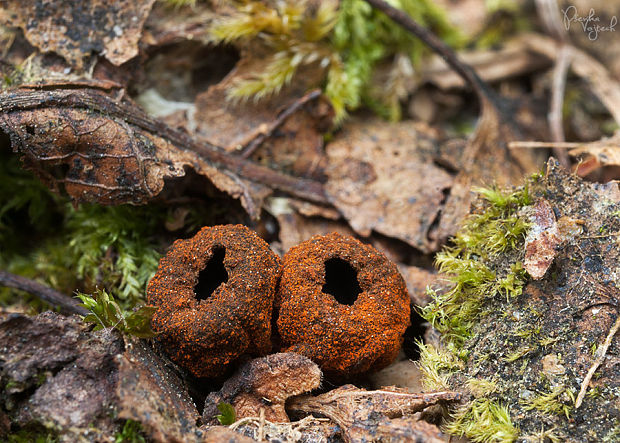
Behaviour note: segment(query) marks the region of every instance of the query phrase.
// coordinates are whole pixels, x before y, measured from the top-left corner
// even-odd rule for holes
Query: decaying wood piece
[[[343,430],[345,441],[375,441],[382,437],[413,438],[420,432],[428,432],[428,437],[440,438],[432,434],[437,432],[435,427],[431,432],[427,423],[418,425],[417,420],[407,420],[406,416],[422,410],[437,403],[457,401],[461,399],[461,394],[457,392],[441,392],[422,394],[412,394],[403,389],[393,388],[386,388],[374,391],[366,391],[351,385],[345,385],[316,397],[308,396],[302,396],[292,399],[287,405],[288,410],[320,414],[329,418],[339,425]]]
[[[128,101],[113,97],[96,88],[70,87],[57,88],[53,85],[49,88],[12,90],[0,96],[0,127],[10,136],[13,149],[23,154],[26,166],[34,170],[45,183],[54,188],[63,185],[68,194],[76,201],[95,201],[103,204],[142,203],[157,195],[163,188],[165,178],[183,176],[185,167],[190,167],[211,180],[216,187],[241,200],[250,215],[257,218],[262,200],[272,189],[283,191],[300,198],[321,203],[325,202],[322,185],[316,181],[289,176],[226,153],[212,145],[196,143],[188,136],[146,116],[139,108]]]
[[[183,382],[153,350],[143,341],[124,337],[116,330],[110,328],[92,332],[90,326],[75,316],[67,317],[50,312],[31,317],[16,313],[0,317],[0,384],[4,387],[0,400],[5,408],[9,404],[9,418],[15,427],[38,426],[53,429],[60,441],[107,441],[120,430],[127,418],[139,422],[145,435],[156,442],[198,442],[200,433],[196,425],[198,414]]]

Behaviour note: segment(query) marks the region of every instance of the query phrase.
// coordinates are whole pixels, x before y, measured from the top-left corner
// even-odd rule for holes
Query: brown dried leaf
[[[429,231],[437,217],[444,197],[443,193],[452,183],[452,178],[447,172],[433,164],[434,141],[419,132],[409,123],[391,124],[379,121],[357,121],[350,122],[327,148],[328,162],[326,191],[331,201],[342,213],[356,232],[363,236],[369,236],[372,230],[400,239],[425,252],[436,250],[438,243],[429,238]]]
[[[233,376],[227,380],[219,391],[210,393],[205,402],[203,417],[203,423],[210,424],[218,424],[216,417],[220,413],[216,406],[221,403],[228,403],[234,407],[237,419],[262,416],[271,422],[288,422],[289,420],[284,408],[284,403],[289,397],[308,392],[320,386],[322,374],[317,365],[307,358],[301,355],[293,353],[279,353],[252,360],[245,365]]]
[[[292,399],[286,406],[289,410],[321,414],[331,419],[343,429],[345,441],[376,441],[384,438],[407,439],[411,438],[415,441],[418,432],[429,432],[427,425],[418,425],[415,420],[406,417],[399,420],[392,420],[423,410],[428,407],[443,402],[459,401],[462,394],[455,392],[441,392],[422,394],[410,394],[406,390],[395,388],[386,388],[374,391],[366,391],[351,385],[345,385],[316,397],[308,396],[303,396]],[[434,437],[439,439],[439,431]],[[434,432],[427,436],[432,436]]]
[[[561,240],[553,209],[545,199],[541,199],[535,206],[530,216],[531,225],[525,243],[525,252],[524,267],[533,279],[538,280],[542,278],[553,261],[556,254],[555,248],[560,244]]]
[[[314,194],[309,200],[324,201],[321,183],[281,174],[247,160],[226,154],[214,146],[197,144],[183,134],[149,118],[131,103],[114,99],[98,89],[66,86],[67,90],[35,91],[18,90],[3,94],[0,103],[0,126],[10,137],[13,149],[23,154],[26,166],[34,170],[47,185],[56,189],[61,185],[75,201],[95,201],[103,204],[142,203],[157,195],[162,189],[166,178],[183,176],[187,166],[206,177],[219,189],[240,200],[251,216],[258,217],[262,200],[270,191],[262,182],[271,187],[285,189],[300,196]]]
[[[222,147],[229,152],[239,151],[245,156],[251,155],[255,161],[300,176],[322,179],[325,162],[325,155],[323,149],[323,133],[330,126],[333,113],[329,104],[318,92],[305,93],[310,86],[317,83],[316,78],[318,71],[307,68],[299,76],[303,81],[293,83],[274,96],[260,101],[240,100],[231,100],[227,96],[234,84],[245,77],[260,71],[260,55],[246,49],[242,54],[242,58],[231,72],[219,83],[197,97],[195,118],[197,123],[196,137],[209,143]]]
[[[20,27],[31,44],[37,47],[43,52],[53,51],[59,54],[70,64],[79,70],[83,69],[85,59],[93,52],[105,56],[109,61],[118,66],[136,56],[138,52],[138,44],[144,23],[155,0],[124,1],[120,0],[93,0],[86,2],[79,0],[52,2],[37,0],[8,0],[6,4],[11,13],[4,25]]]
[[[584,155],[586,157],[585,162],[589,164],[588,168],[588,172],[603,166],[620,166],[620,131],[616,131],[612,137],[606,138],[593,142],[583,144],[570,150],[569,155],[576,157]],[[583,168],[579,165],[580,176],[584,172]]]
[[[431,299],[426,290],[427,286],[433,286],[438,282],[439,276],[434,272],[429,271],[425,269],[414,266],[399,265],[399,269],[407,285],[411,300],[414,305],[422,307],[429,303]]]

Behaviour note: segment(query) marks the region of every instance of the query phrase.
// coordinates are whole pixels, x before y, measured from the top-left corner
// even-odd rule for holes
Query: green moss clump
[[[127,420],[120,431],[116,433],[114,443],[145,443],[146,441],[142,431],[142,427],[140,423],[136,421],[132,420]]]
[[[434,292],[432,303],[422,310],[423,314],[443,335],[439,350],[429,350],[429,344],[424,345],[421,364],[427,385],[471,393],[470,400],[449,419],[445,428],[448,433],[466,436],[475,441],[510,441],[515,439],[532,441],[601,441],[606,435],[613,435],[620,412],[617,401],[620,391],[620,381],[612,363],[598,366],[582,403],[576,404],[577,393],[584,390],[585,377],[599,352],[593,356],[593,344],[602,345],[617,317],[615,310],[606,304],[620,285],[616,271],[619,254],[613,233],[620,231],[620,221],[614,214],[618,208],[598,186],[587,183],[559,168],[556,162],[549,161],[545,176],[530,179],[532,198],[527,187],[508,192],[486,189],[476,190],[482,197],[449,246],[438,255],[437,263],[448,280],[447,286]],[[545,275],[538,279],[528,279],[522,265],[528,252],[543,254],[545,249],[536,251],[536,243],[526,251],[525,240],[530,221],[535,222],[543,203],[553,209],[559,231],[551,265]],[[441,362],[460,360],[461,365],[446,365]],[[546,238],[538,233],[534,241]]]
[[[401,114],[400,100],[407,95],[406,82],[411,80],[413,67],[427,51],[423,43],[396,25],[384,14],[375,10],[363,0],[322,1],[318,5],[305,1],[286,0],[281,2],[237,1],[237,13],[220,21],[213,29],[212,37],[215,42],[233,42],[258,44],[267,55],[266,65],[251,78],[238,81],[228,94],[233,98],[261,98],[277,93],[286,85],[292,82],[300,68],[311,65],[321,70],[323,90],[334,106],[338,122],[346,116],[346,111],[355,109],[364,103],[391,120],[398,120]],[[448,44],[459,45],[465,41],[454,27],[449,25],[442,11],[433,2],[426,0],[391,0],[392,5],[405,11],[420,23],[434,30]],[[380,68],[387,72],[387,83],[374,77]]]
[[[500,441],[514,441],[519,435],[520,431],[512,422],[508,409],[498,403],[485,399],[475,399],[475,400],[461,407],[453,414],[452,419],[445,429],[450,434],[462,436],[466,436],[472,441],[477,442]]]
[[[113,207],[85,204],[75,207],[64,198],[53,194],[34,176],[21,168],[18,157],[0,146],[0,269],[37,280],[66,294],[71,294],[78,290],[85,293],[94,293],[98,287],[103,288],[114,297],[124,311],[128,311],[138,304],[143,303],[146,285],[156,270],[161,253],[177,235],[166,230],[165,225],[176,208],[156,204],[141,206],[124,205]],[[36,309],[45,308],[38,300],[11,289],[0,287],[0,304],[6,306],[24,300]],[[189,208],[184,219],[184,234],[210,222],[210,214],[200,208]]]
[[[420,364],[425,388],[435,390],[451,388],[450,378],[461,375],[470,352],[464,345],[472,337],[475,326],[485,314],[485,305],[498,298],[509,300],[521,294],[526,276],[520,262],[506,254],[523,244],[528,228],[528,222],[519,216],[519,209],[532,203],[527,186],[516,191],[503,192],[494,188],[474,190],[482,197],[482,202],[473,214],[468,217],[450,245],[437,255],[436,262],[441,273],[447,276],[451,287],[443,292],[429,290],[433,301],[421,310],[421,315],[442,333],[445,350],[441,350],[429,345],[420,344],[421,353]],[[455,435],[466,436],[475,442],[500,441],[513,441],[519,434],[519,430],[513,424],[507,407],[488,397],[498,390],[498,384],[491,380],[470,377],[464,383],[475,398],[455,412],[446,427],[446,431]],[[528,352],[522,350],[514,354],[514,359],[520,358]],[[497,260],[501,256],[507,256],[506,260]]]
[[[497,266],[494,259],[500,254],[511,250],[524,241],[529,224],[516,214],[520,208],[531,204],[528,187],[514,192],[504,193],[494,189],[475,189],[488,203],[466,219],[461,229],[452,241],[452,245],[447,247],[437,255],[436,262],[441,273],[447,276],[452,284],[451,289],[443,293],[430,290],[433,302],[422,309],[422,316],[440,332],[449,345],[459,349],[471,335],[474,323],[478,321],[485,299],[498,296],[513,297],[520,295],[522,287],[525,282],[525,274],[520,262],[509,263],[505,262]]]

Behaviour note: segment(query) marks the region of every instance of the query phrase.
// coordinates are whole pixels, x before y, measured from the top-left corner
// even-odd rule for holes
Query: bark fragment
[[[71,65],[80,70],[84,68],[85,60],[93,53],[102,55],[117,66],[138,55],[138,42],[142,33],[142,28],[149,14],[155,0],[143,0],[128,2],[120,0],[93,0],[86,2],[75,0],[59,2],[51,2],[39,0],[28,0],[24,1],[8,0],[7,5],[9,10],[8,21],[3,25],[20,27],[31,44],[37,47],[43,52],[53,51],[59,54]]]

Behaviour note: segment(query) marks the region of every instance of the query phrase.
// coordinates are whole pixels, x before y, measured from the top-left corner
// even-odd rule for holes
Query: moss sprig
[[[473,325],[478,321],[484,299],[500,295],[509,298],[520,296],[526,275],[520,262],[511,263],[504,269],[492,269],[490,263],[492,258],[515,248],[524,241],[529,223],[518,215],[518,209],[532,203],[527,186],[515,192],[503,192],[493,188],[475,190],[486,202],[483,208],[468,217],[450,245],[440,252],[435,259],[440,272],[447,276],[451,284],[451,289],[440,293],[429,289],[433,302],[422,309],[422,316],[443,334],[445,340],[459,348],[471,336]]]
[[[458,409],[453,415],[453,419],[446,427],[446,431],[451,434],[468,437],[472,442],[507,441],[514,441],[519,435],[520,431],[512,422],[509,411],[506,407],[496,402],[486,399],[476,399],[471,402]]]
[[[422,43],[397,26],[382,13],[375,10],[363,0],[328,0],[316,3],[305,1],[284,0],[279,2],[236,1],[236,14],[221,19],[213,28],[211,35],[214,42],[237,43],[242,46],[251,42],[258,45],[268,54],[266,63],[259,59],[256,72],[251,78],[238,80],[229,92],[230,99],[249,98],[260,99],[275,94],[292,81],[301,67],[311,65],[320,68],[322,75],[321,82],[326,95],[332,102],[338,122],[344,118],[348,110],[355,109],[364,103],[392,120],[399,120],[401,111],[400,100],[409,93],[406,85],[412,78],[415,64],[419,62],[426,50]],[[431,27],[449,44],[458,45],[464,41],[456,29],[449,25],[443,11],[429,0],[390,0],[391,5],[402,9],[422,24]],[[387,83],[373,77],[379,67],[388,65]],[[374,79],[381,87],[372,87]]]
[[[129,312],[123,310],[110,294],[103,290],[97,290],[94,295],[89,295],[78,293],[77,297],[83,302],[80,304],[91,312],[82,318],[84,322],[96,324],[94,330],[106,329],[107,328],[117,329],[122,332],[140,338],[150,338],[155,335],[150,326],[151,320],[156,308],[146,305]]]

